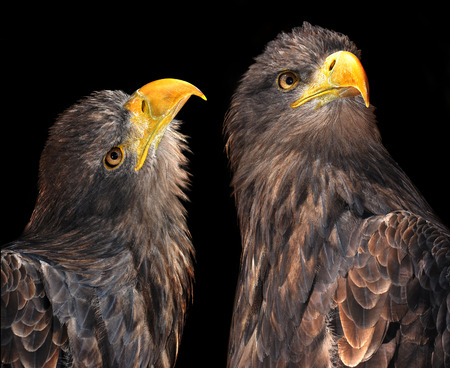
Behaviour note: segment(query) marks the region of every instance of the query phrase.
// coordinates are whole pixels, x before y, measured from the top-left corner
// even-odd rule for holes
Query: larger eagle
[[[92,94],[64,112],[53,126],[40,160],[39,195],[30,221],[22,235],[1,251],[1,363],[13,367],[53,367],[57,366],[90,367],[172,367],[175,363],[185,320],[185,315],[192,289],[193,267],[193,250],[188,231],[182,202],[187,182],[186,159],[182,153],[186,146],[184,136],[177,131],[180,122],[172,120],[191,95],[204,96],[197,88],[187,82],[171,79],[162,79],[145,85],[130,96],[120,91],[103,91]]]
[[[240,224],[243,249],[229,344],[228,367],[435,367],[450,366],[450,299],[449,294],[450,234],[415,187],[382,145],[373,108],[369,103],[368,82],[357,47],[343,34],[305,24],[289,33],[283,33],[270,43],[245,74],[234,96],[226,122],[227,148],[233,174],[232,180]]]

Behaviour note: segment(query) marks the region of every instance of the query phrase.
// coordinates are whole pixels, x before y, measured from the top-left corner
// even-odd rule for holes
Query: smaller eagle
[[[234,96],[225,124],[228,153],[233,174],[232,180],[240,224],[243,249],[229,344],[228,367],[450,367],[450,232],[439,220],[415,187],[382,145],[373,109],[369,102],[368,81],[356,47],[347,36],[305,23],[288,34],[283,33],[270,43],[245,74]]]
[[[66,110],[51,128],[49,138],[41,156],[39,179],[39,195],[29,223],[20,238],[1,248],[1,363],[13,367],[54,367],[62,365],[77,367],[119,366],[124,367],[172,367],[175,362],[184,324],[186,310],[192,290],[194,252],[188,232],[182,200],[186,199],[183,190],[187,187],[186,159],[182,152],[186,147],[186,138],[177,131],[180,122],[172,120],[192,94],[207,99],[197,88],[186,82],[173,79],[163,79],[149,83],[130,96],[120,91],[103,91],[95,93]]]

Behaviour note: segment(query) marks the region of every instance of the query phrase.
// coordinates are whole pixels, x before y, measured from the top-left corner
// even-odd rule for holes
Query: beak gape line
[[[174,79],[161,79],[149,83],[137,90],[124,105],[132,114],[132,123],[136,125],[143,132],[143,137],[136,142],[131,142],[135,147],[138,159],[135,169],[137,171],[142,167],[147,157],[149,148],[153,145],[154,149],[156,150],[169,124],[192,94],[206,100],[204,94],[195,86],[185,81]]]
[[[316,109],[332,101],[337,98],[353,97],[359,95],[363,97],[366,107],[369,107],[369,92],[367,76],[361,63],[355,55],[349,52],[344,51],[340,51],[328,56],[322,67],[317,72],[313,81],[308,88],[298,100],[291,104],[291,108],[296,108],[311,100],[315,99],[317,102]]]

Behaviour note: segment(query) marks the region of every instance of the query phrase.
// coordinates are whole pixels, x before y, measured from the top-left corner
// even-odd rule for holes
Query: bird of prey
[[[450,233],[381,143],[373,108],[369,103],[368,81],[360,60],[360,52],[347,36],[306,23],[288,33],[282,33],[270,43],[244,75],[233,98],[225,124],[225,131],[243,247],[230,336],[228,367],[450,367],[450,299],[449,295]]]
[[[185,137],[177,131],[180,122],[173,119],[191,95],[204,96],[195,86],[177,79],[162,79],[147,84],[130,96],[120,91],[103,91],[94,93],[65,111],[52,127],[40,160],[39,193],[31,219],[20,237],[3,248],[1,254],[1,362],[8,367],[51,367],[68,365],[75,367],[170,367],[174,365],[183,328],[186,309],[191,296],[193,275],[193,249],[186,224],[183,202],[188,179],[185,157],[182,152],[186,147]]]

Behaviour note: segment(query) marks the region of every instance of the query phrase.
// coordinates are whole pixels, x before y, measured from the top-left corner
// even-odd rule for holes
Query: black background
[[[369,78],[371,103],[375,105],[384,144],[446,224],[450,224],[448,184],[449,169],[450,77],[450,33],[445,23],[444,9],[411,5],[407,8],[381,8],[362,2],[354,6],[341,2],[310,4],[305,3],[229,1],[225,4],[176,3],[168,1],[164,4],[135,2],[101,5],[97,3],[65,7],[22,4],[3,11],[2,40],[2,67],[1,204],[2,217],[0,236],[1,245],[18,237],[26,224],[34,206],[39,158],[50,126],[61,112],[82,97],[96,90],[121,89],[130,94],[152,80],[168,77],[186,80],[201,88],[209,101],[192,97],[177,117],[184,121],[182,131],[189,136],[192,183],[188,204],[189,224],[197,254],[194,302],[190,309],[177,363],[178,367],[204,365],[225,366],[229,328],[240,257],[240,241],[222,133],[222,123],[233,92],[241,76],[267,43],[281,31],[288,31],[306,21],[347,34],[362,51],[362,62]]]

